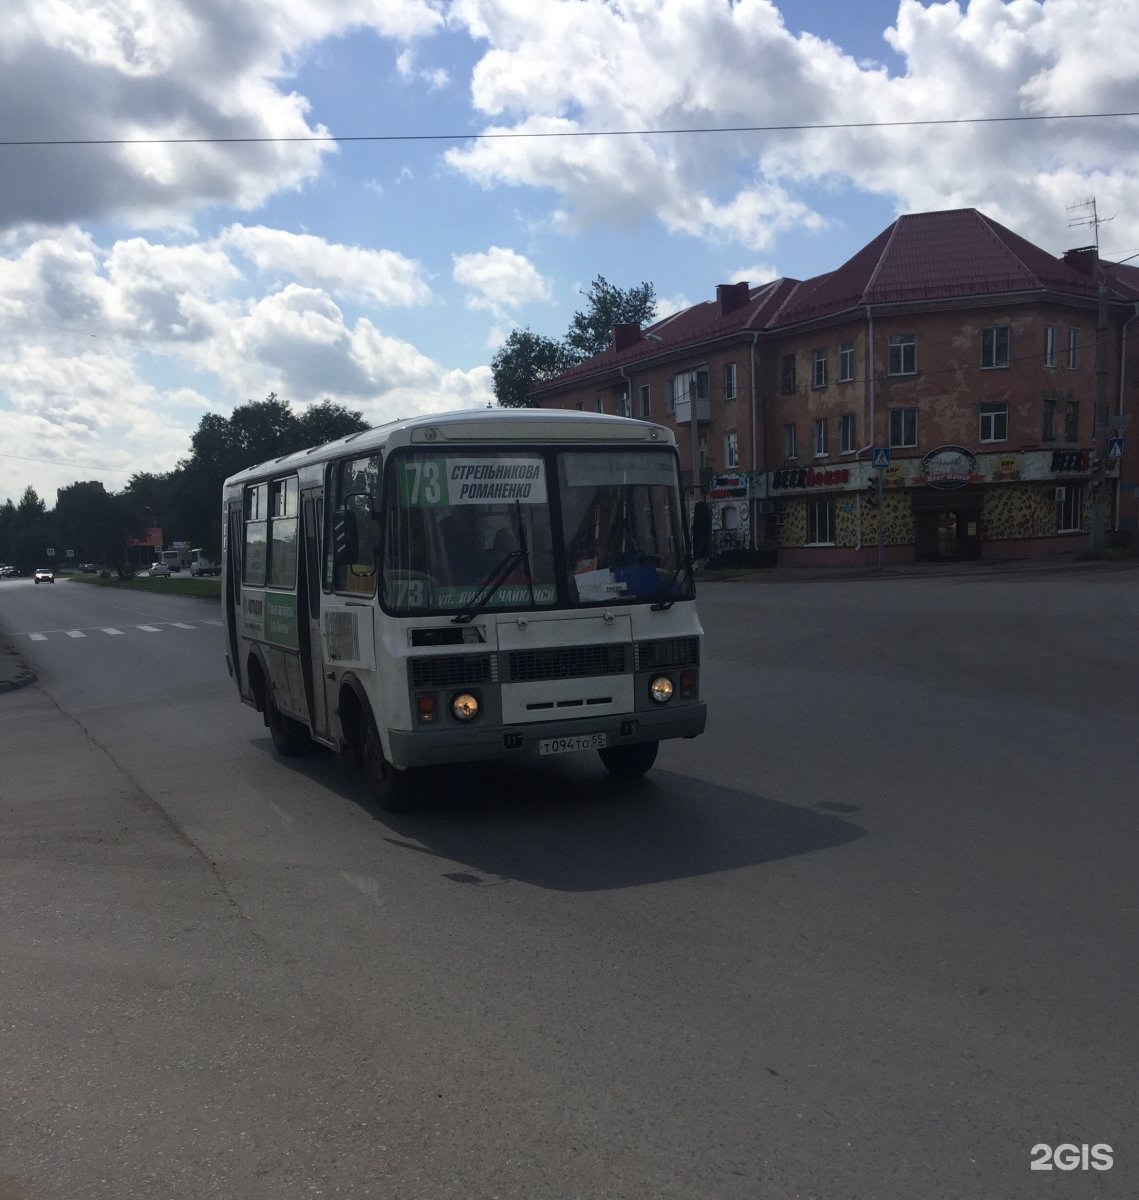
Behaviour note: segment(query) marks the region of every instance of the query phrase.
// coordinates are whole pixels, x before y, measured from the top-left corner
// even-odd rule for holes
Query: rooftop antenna
[[[1094,242],[1097,260],[1099,257],[1099,226],[1115,218],[1099,218],[1095,196],[1081,202],[1066,207],[1069,228],[1080,226],[1091,226],[1094,231]]]

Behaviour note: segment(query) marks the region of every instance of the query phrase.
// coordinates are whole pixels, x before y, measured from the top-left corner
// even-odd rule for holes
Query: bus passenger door
[[[309,709],[312,732],[317,739],[328,739],[329,727],[320,627],[322,550],[322,527],[323,509],[322,488],[311,488],[302,492],[303,580],[299,581],[304,590],[303,603],[304,616],[299,625],[302,676]]]

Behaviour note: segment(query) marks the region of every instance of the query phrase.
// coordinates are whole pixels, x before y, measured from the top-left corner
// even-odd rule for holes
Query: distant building
[[[1139,327],[1139,269],[1100,261],[1094,248],[1077,249],[1059,259],[972,209],[902,216],[836,271],[811,279],[720,285],[714,301],[696,305],[646,328],[618,325],[610,348],[533,390],[539,406],[618,413],[675,427],[689,499],[709,501],[714,546],[777,547],[780,563],[859,564],[883,561],[971,557],[1027,557],[1088,548],[1094,484],[1101,477],[1107,538],[1136,531],[1139,422],[1124,454],[1114,438],[1139,389]],[[1097,379],[1096,346],[1101,303],[1106,323],[1104,374]],[[1098,394],[1107,406],[1109,424],[1102,440],[1094,425]],[[888,452],[889,466],[874,468],[874,449]],[[1099,476],[1097,446],[1106,451]]]

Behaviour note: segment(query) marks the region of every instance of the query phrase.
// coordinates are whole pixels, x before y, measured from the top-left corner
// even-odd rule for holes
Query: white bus
[[[667,428],[643,421],[574,412],[497,409],[404,419],[250,468],[224,483],[222,587],[229,669],[243,701],[260,711],[281,756],[299,755],[311,741],[355,756],[381,806],[404,809],[416,800],[416,767],[596,750],[610,774],[636,778],[652,766],[660,739],[698,736],[706,724],[700,684],[702,629],[698,619],[674,436]]]

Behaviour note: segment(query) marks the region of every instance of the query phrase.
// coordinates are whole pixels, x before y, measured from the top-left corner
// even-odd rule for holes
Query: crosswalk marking
[[[100,632],[109,636],[123,636],[135,630],[150,633],[159,633],[174,628],[192,631],[210,626],[223,627],[224,623],[219,620],[205,620],[197,623],[183,622],[165,622],[158,624],[137,624],[120,627],[90,627],[86,629],[55,629],[44,632],[29,632],[18,635],[34,642],[41,642],[62,636],[75,640],[86,639],[95,632]]]

